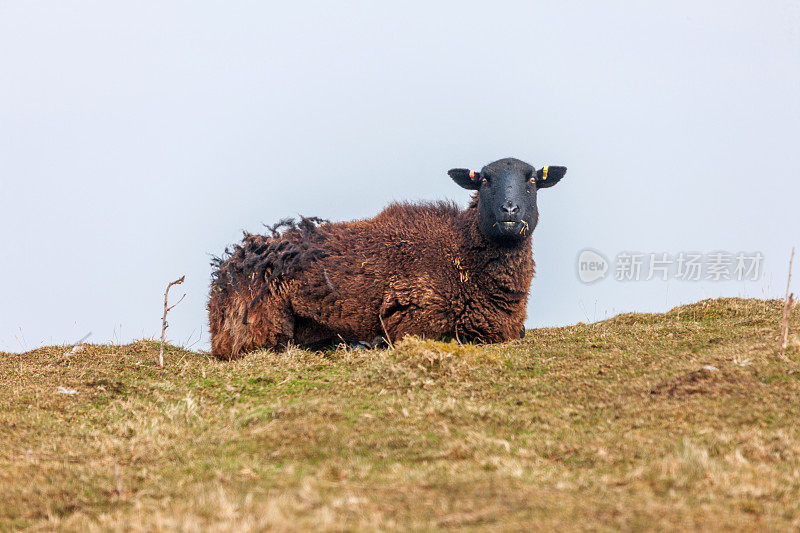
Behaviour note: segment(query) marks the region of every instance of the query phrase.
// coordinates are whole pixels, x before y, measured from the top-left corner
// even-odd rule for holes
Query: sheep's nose
[[[506,213],[510,215],[516,214],[520,209],[520,207],[512,202],[511,201],[507,201],[506,203],[501,206],[501,210],[505,213]]]

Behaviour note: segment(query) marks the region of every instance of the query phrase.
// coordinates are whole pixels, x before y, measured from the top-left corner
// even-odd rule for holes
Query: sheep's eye
[[[489,178],[487,177],[483,177],[481,181],[482,186],[483,185],[487,185],[489,182]]]

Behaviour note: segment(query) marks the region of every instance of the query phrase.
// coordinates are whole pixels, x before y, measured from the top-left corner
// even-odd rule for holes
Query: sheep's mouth
[[[524,219],[520,220],[498,220],[494,225],[499,234],[509,236],[513,235],[524,236],[529,232],[530,226]]]
[[[496,226],[508,230],[513,230],[519,227],[522,221],[516,220],[501,220],[496,223]]]

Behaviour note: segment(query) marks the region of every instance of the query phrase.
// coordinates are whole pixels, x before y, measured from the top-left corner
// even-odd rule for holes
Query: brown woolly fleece
[[[494,244],[485,238],[479,229],[477,197],[465,211],[451,203],[393,204],[373,219],[339,223],[304,218],[298,225],[286,220],[272,229],[273,236],[248,234],[226,259],[218,260],[209,303],[212,354],[227,361],[259,348],[284,349],[288,343],[310,347],[346,341],[369,341],[388,336],[390,342],[411,335],[490,343],[519,338],[526,315],[527,297],[534,272],[530,235],[512,246]]]

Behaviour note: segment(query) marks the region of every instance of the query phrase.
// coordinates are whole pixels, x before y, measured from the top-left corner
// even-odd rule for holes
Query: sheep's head
[[[500,244],[511,245],[518,243],[530,236],[536,225],[539,217],[536,199],[537,190],[555,185],[566,174],[566,167],[552,166],[537,170],[529,164],[514,158],[507,158],[496,161],[485,166],[478,172],[465,169],[452,169],[448,173],[453,180],[463,188],[477,191],[480,231],[489,239]]]

